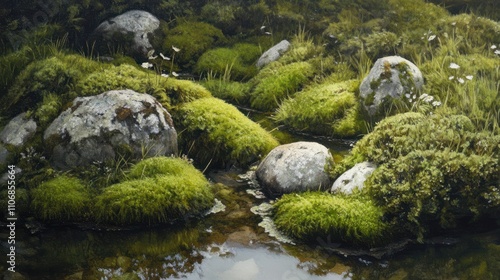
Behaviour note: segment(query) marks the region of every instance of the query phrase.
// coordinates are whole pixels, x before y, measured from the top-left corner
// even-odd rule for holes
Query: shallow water
[[[217,197],[226,207],[225,211],[210,215],[201,220],[189,219],[178,225],[119,231],[82,230],[77,227],[53,227],[32,235],[25,229],[18,231],[18,270],[30,279],[63,279],[68,276],[77,277],[72,279],[258,279],[282,279],[291,280],[314,279],[495,279],[500,273],[500,233],[498,229],[476,234],[437,240],[440,245],[414,245],[395,255],[379,260],[366,256],[346,257],[320,248],[299,244],[293,245],[280,242],[270,236],[258,225],[263,219],[249,210],[266,200],[257,198],[245,191],[250,187],[237,178],[237,172],[225,171],[210,173],[212,180],[223,181],[229,186],[216,185]]]

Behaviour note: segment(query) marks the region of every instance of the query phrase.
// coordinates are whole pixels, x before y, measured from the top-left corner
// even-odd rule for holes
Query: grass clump
[[[383,209],[375,205],[371,200],[358,197],[335,196],[327,193],[317,192],[310,192],[301,194],[288,194],[279,199],[274,205],[275,209],[273,214],[275,223],[278,228],[285,233],[295,238],[308,241],[316,241],[320,238],[334,242],[343,242],[354,245],[361,246],[379,246],[388,240],[388,225],[382,221]]]
[[[248,83],[244,83],[233,81],[215,78],[211,78],[206,80],[203,84],[212,94],[213,96],[224,100],[230,103],[237,104],[247,104],[249,101],[249,97],[248,93],[250,90],[250,86]]]
[[[183,104],[174,114],[175,123],[180,127],[179,131],[183,131],[179,134],[181,145],[186,153],[191,157],[195,158],[198,163],[207,164],[211,162],[214,164],[237,163],[246,165],[251,163],[266,155],[272,149],[279,144],[271,135],[259,125],[250,120],[234,107],[217,98],[202,98],[189,103]]]
[[[304,85],[311,79],[314,74],[314,70],[311,64],[307,62],[295,62],[286,65],[280,66],[276,63],[272,63],[265,68],[261,70],[255,78],[256,85],[250,93],[250,100],[252,108],[264,111],[271,111],[278,107],[281,102],[286,98],[294,95]]]
[[[359,83],[353,79],[345,82],[335,83],[325,82],[321,84],[311,86],[298,93],[292,98],[284,101],[278,110],[276,116],[276,120],[295,130],[307,132],[320,135],[324,135],[340,137],[349,137],[356,136],[364,132],[365,125],[361,116],[358,110],[358,101],[354,93]]]
[[[31,190],[32,206],[37,216],[45,220],[68,221],[80,221],[85,219],[90,205],[90,193],[86,186],[79,179],[65,175],[60,176],[45,182],[36,188]]]
[[[207,209],[212,206],[214,197],[206,178],[186,160],[178,158],[158,157],[143,160],[131,168],[128,180],[110,186],[104,189],[102,193],[96,197],[95,210],[95,217],[101,222],[116,224],[130,224],[145,223],[152,224],[170,222],[188,217],[188,216],[200,214]]]

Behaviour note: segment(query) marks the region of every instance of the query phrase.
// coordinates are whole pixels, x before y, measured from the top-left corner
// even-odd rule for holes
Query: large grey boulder
[[[101,23],[95,30],[93,34],[93,39],[101,50],[105,50],[107,48],[115,49],[119,46],[124,48],[130,55],[140,55],[146,58],[148,51],[153,49],[153,47],[149,40],[149,36],[153,35],[155,31],[159,29],[160,25],[160,20],[150,13],[145,11],[137,10],[131,10]]]
[[[289,41],[285,40],[282,40],[282,41],[272,47],[261,55],[256,64],[257,68],[261,68],[270,63],[279,59],[283,53],[284,53],[289,49],[291,45]]]
[[[377,167],[374,163],[368,162],[362,162],[357,164],[337,178],[333,184],[331,190],[332,193],[338,193],[351,194],[353,190],[357,189],[360,190],[364,188],[364,183],[369,176],[374,172]]]
[[[367,76],[362,82],[360,86],[360,96],[363,107],[370,117],[377,119],[383,115],[394,99],[403,99],[409,102],[415,101],[417,91],[422,89],[424,82],[422,74],[416,65],[409,61],[399,56],[390,56],[381,58],[377,60]]]
[[[117,153],[127,152],[132,154],[134,158],[139,159],[143,156],[151,156],[168,155],[177,153],[177,134],[170,115],[154,97],[129,90],[115,90],[89,97],[78,97],[72,102],[72,106],[57,117],[44,132],[44,139],[48,152],[51,156],[51,162],[56,168],[65,169],[88,165],[94,162],[103,162],[107,160],[114,159]]]
[[[36,132],[37,126],[36,122],[32,119],[27,117],[26,113],[22,113],[15,117],[4,127],[0,133],[0,165],[5,165],[10,153],[7,148],[10,146],[17,148],[24,146],[25,143],[34,136]]]
[[[326,147],[318,143],[310,142],[294,142],[296,143],[287,144],[276,147],[265,157],[256,170],[256,178],[261,185],[264,192],[271,196],[276,196],[287,193],[308,191],[328,188],[331,182],[327,170],[327,166],[333,162],[333,158]]]

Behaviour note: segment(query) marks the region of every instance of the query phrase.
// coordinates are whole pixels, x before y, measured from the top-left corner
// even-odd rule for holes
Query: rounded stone
[[[357,164],[353,167],[345,172],[339,177],[335,181],[332,186],[331,191],[333,193],[339,193],[350,194],[356,189],[360,190],[364,187],[364,183],[369,176],[373,173],[377,167],[376,164],[369,162],[362,162]]]
[[[330,179],[327,170],[329,164],[333,163],[333,159],[328,149],[324,146],[318,143],[312,142],[296,142],[289,144],[282,145],[273,149],[260,164],[256,171],[256,177],[262,187],[264,192],[271,196],[278,196],[287,193],[310,191],[324,189],[330,187]]]

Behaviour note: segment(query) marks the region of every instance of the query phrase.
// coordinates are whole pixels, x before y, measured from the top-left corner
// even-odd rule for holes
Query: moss
[[[309,62],[297,62],[281,66],[276,66],[277,64],[272,63],[265,68],[261,70],[255,78],[256,85],[250,95],[251,106],[256,109],[264,111],[270,111],[278,107],[281,102],[286,98],[295,94],[303,86],[307,83],[314,74],[314,70]]]
[[[231,81],[225,81],[221,79],[211,79],[202,83],[213,95],[213,96],[227,101],[234,104],[248,104],[249,100],[249,96],[250,86],[248,83],[244,83]]]
[[[81,221],[86,220],[90,204],[90,193],[86,186],[78,179],[64,175],[45,182],[36,188],[31,190],[32,206],[36,215],[45,220],[68,221]]]
[[[170,222],[185,218],[191,215],[197,215],[212,206],[214,197],[209,186],[208,182],[201,172],[197,170],[185,160],[177,158],[158,157],[144,160],[131,168],[130,179],[105,188],[101,194],[96,197],[95,210],[95,215],[99,222],[118,224],[126,224],[147,223],[152,224]]]
[[[221,100],[214,98],[202,98],[181,106],[178,111],[174,113],[174,118],[176,122],[180,127],[180,131],[181,145],[186,153],[195,159],[198,164],[206,164],[210,163],[217,165],[234,162],[246,165],[251,163],[266,155],[272,149],[279,144],[269,133],[257,124],[253,122],[246,117],[233,106],[228,104]]]
[[[49,125],[51,121],[55,119],[62,110],[62,105],[61,98],[57,95],[53,93],[48,93],[43,96],[43,100],[36,110],[34,114],[39,123],[43,128]]]
[[[221,30],[207,23],[201,22],[191,22],[187,21],[181,23],[167,32],[165,41],[162,47],[166,50],[170,50],[174,46],[181,50],[176,54],[175,59],[180,64],[182,69],[188,69],[192,67],[203,53],[207,50],[218,44],[224,43],[226,39]]]
[[[364,189],[375,201],[379,205],[385,209],[387,218],[394,224],[403,227],[417,237],[422,238],[425,232],[433,231],[436,224],[439,229],[455,228],[458,224],[473,220],[492,211],[500,209],[500,195],[497,188],[500,181],[500,165],[498,159],[499,154],[487,155],[469,155],[447,149],[446,150],[417,150],[401,156],[378,167],[368,179]]]
[[[428,150],[432,149],[436,150],[453,149],[469,155],[473,154],[482,155],[489,153],[499,153],[499,147],[496,147],[500,137],[491,135],[491,133],[478,133],[470,119],[462,115],[435,115],[428,117],[422,114],[410,112],[386,118],[379,123],[372,132],[366,135],[359,141],[355,145],[349,156],[345,158],[341,164],[337,164],[334,171],[333,176],[337,177],[357,163],[364,161],[370,161],[378,164],[382,164],[416,150]]]
[[[89,75],[78,83],[75,88],[76,94],[80,96],[95,95],[111,90],[120,89],[131,89],[138,92],[147,93],[155,97],[164,107],[169,108],[174,105],[181,103],[190,101],[198,98],[211,96],[211,94],[203,87],[191,81],[172,79],[174,78],[165,78],[155,74],[154,72],[148,72],[127,64],[123,64],[119,66],[113,66],[101,72],[96,72]]]
[[[317,241],[319,238],[329,240],[334,243],[343,242],[353,245],[374,247],[382,244],[389,240],[388,232],[388,224],[382,222],[383,210],[375,205],[372,201],[361,198],[339,196],[318,192],[311,192],[302,194],[291,194],[285,195],[275,203],[274,218],[277,227],[286,234],[298,239],[310,241]]]
[[[42,101],[45,94],[53,93],[58,95],[65,99],[71,99],[68,93],[73,85],[86,74],[101,69],[100,64],[77,55],[70,55],[58,54],[58,55],[45,59],[33,62],[26,67],[16,78],[15,82],[9,90],[7,94],[3,99],[2,108],[11,112],[17,113],[31,109],[35,109],[37,104]]]
[[[195,71],[201,74],[210,72],[216,75],[228,75],[230,72],[230,77],[236,80],[249,79],[257,73],[257,69],[255,65],[255,62],[258,58],[260,54],[260,50],[258,46],[247,44],[238,44],[231,48],[218,48],[209,50],[202,55],[195,66]]]
[[[294,98],[284,101],[280,107],[276,116],[276,120],[295,130],[309,132],[315,134],[339,137],[347,137],[359,135],[363,132],[365,126],[358,112],[358,102],[354,92],[360,82],[353,80],[337,83],[325,82],[321,84],[311,86],[296,94]]]

